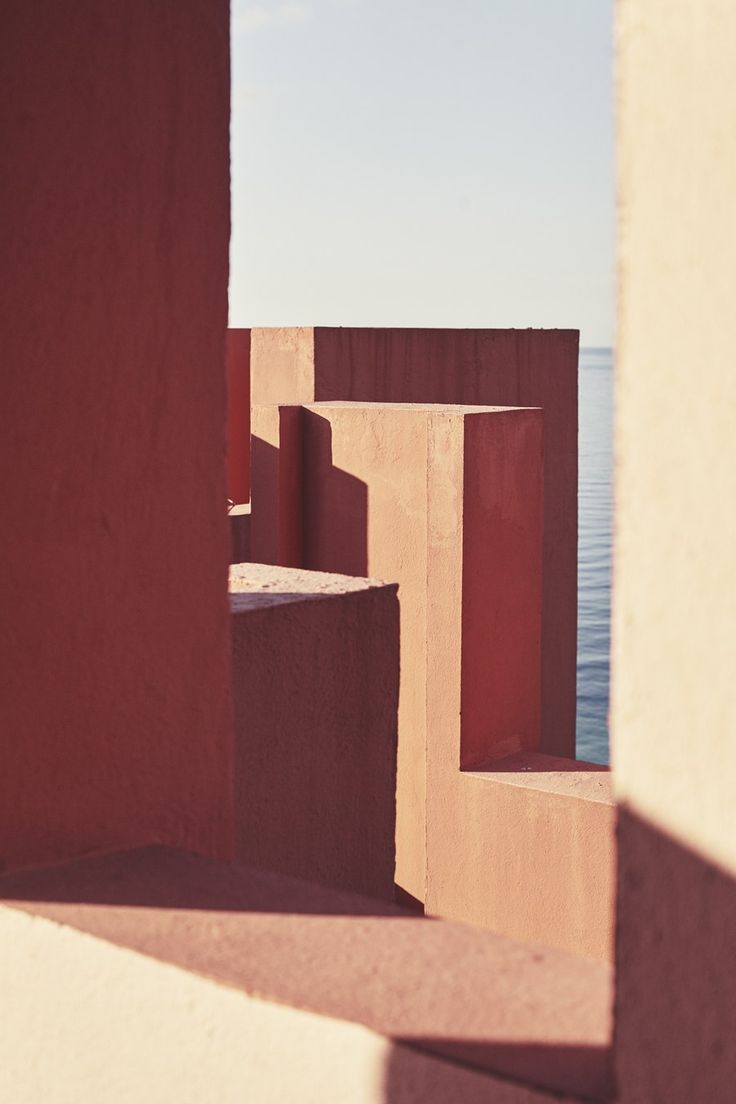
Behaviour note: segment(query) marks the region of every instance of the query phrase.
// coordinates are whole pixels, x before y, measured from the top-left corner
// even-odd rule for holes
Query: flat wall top
[[[269,606],[312,599],[321,599],[377,589],[396,589],[396,584],[332,573],[287,568],[271,565],[245,563],[231,565],[229,575],[229,589],[232,611],[237,612]]]
[[[306,326],[252,327],[250,333],[263,334],[292,332],[296,334],[315,333],[353,332],[368,333],[421,333],[438,334],[442,333],[465,334],[505,334],[546,333],[573,337],[578,339],[580,330],[568,328],[520,327],[411,327],[381,326],[377,327],[355,326],[317,326]]]
[[[402,411],[436,413],[445,413],[461,416],[494,413],[507,413],[520,410],[541,409],[537,407],[469,405],[459,404],[428,403],[342,401],[332,400],[308,404],[304,404],[306,409],[318,412],[322,409],[354,409]]]

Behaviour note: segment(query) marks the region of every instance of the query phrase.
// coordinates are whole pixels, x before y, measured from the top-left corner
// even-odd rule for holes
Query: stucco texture
[[[240,862],[391,900],[394,892],[397,728],[399,677],[399,608],[396,585],[338,575],[243,563],[230,569],[235,729],[235,799],[236,855]]]
[[[736,474],[736,313],[734,309],[736,258],[736,8],[727,0],[703,0],[689,4],[624,0],[618,5],[619,191],[619,342],[616,381],[616,504],[613,639],[612,758],[619,813],[619,906],[617,952],[617,1062],[622,1101],[725,1104],[733,1100],[736,1071],[733,1025],[736,1020],[736,692],[736,587],[734,581]]]
[[[228,539],[225,506],[225,350],[229,216],[228,128],[229,124],[228,3],[224,0],[130,0],[120,3],[9,0],[3,7],[0,53],[4,91],[0,106],[3,158],[14,167],[0,182],[2,256],[7,267],[0,294],[2,334],[0,469],[5,473],[0,568],[4,631],[0,639],[0,854],[7,864],[48,859],[101,846],[159,839],[222,855],[229,848],[232,780],[227,586]]]

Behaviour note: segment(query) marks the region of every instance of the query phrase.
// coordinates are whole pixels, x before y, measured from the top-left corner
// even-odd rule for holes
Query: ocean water
[[[608,724],[611,585],[613,370],[613,355],[610,349],[582,348],[580,353],[579,376],[578,625],[577,700],[576,742],[578,758],[600,763],[609,762]]]

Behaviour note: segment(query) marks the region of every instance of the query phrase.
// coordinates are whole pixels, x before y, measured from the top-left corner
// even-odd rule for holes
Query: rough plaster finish
[[[80,1099],[129,1100],[146,1085],[145,1099],[230,1100],[247,1087],[254,1100],[465,1101],[533,1103],[547,1095],[488,1077],[488,1073],[550,1091],[600,1099],[609,1091],[610,971],[596,964],[447,923],[413,917],[395,907],[263,873],[213,863],[160,848],[86,859],[74,866],[26,872],[0,881],[7,904],[0,909],[0,928],[16,954],[2,957],[2,989],[15,1014],[2,1033],[0,1069],[13,1088],[12,1100]]]
[[[130,0],[123,4],[10,0],[4,4],[0,48],[4,93],[0,107],[3,156],[14,169],[0,183],[2,252],[8,268],[2,287],[3,369],[0,380],[0,468],[5,474],[0,564],[4,629],[0,643],[0,857],[10,864],[157,839],[221,854],[228,850],[231,780],[224,447],[229,205],[228,138],[229,115],[228,8],[227,0]]]
[[[236,504],[248,503],[250,499],[250,329],[227,329],[226,359],[227,385],[228,498]]]
[[[293,403],[340,400],[543,407],[545,415],[545,532],[543,616],[543,749],[551,754],[575,757],[575,726],[577,590],[577,396],[578,332],[563,330],[495,330],[312,328],[253,329],[252,334],[252,396],[254,404]]]
[[[618,10],[619,155],[619,340],[616,387],[616,524],[613,635],[612,750],[616,791],[621,802],[618,949],[618,1067],[623,1101],[733,1101],[736,1073],[733,1025],[736,1019],[736,762],[733,749],[736,726],[736,589],[734,585],[736,434],[736,314],[734,310],[736,155],[736,8],[727,0],[701,0],[696,4],[620,2]]]
[[[399,606],[395,586],[351,577],[243,563],[230,569],[235,727],[235,810],[237,859],[248,864],[391,900],[394,894],[397,723],[399,654]]]

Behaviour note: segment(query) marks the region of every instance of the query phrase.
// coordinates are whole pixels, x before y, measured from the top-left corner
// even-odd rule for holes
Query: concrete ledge
[[[609,1096],[610,972],[605,966],[537,946],[528,946],[451,923],[414,917],[394,906],[156,847],[95,857],[54,868],[22,872],[0,879],[0,925],[15,932],[15,955],[23,955],[30,932],[42,941],[55,937],[43,927],[22,928],[11,916],[19,910],[44,925],[51,921],[203,978],[222,988],[222,1004],[209,1008],[209,1034],[221,1032],[233,991],[261,1003],[260,1017],[276,1016],[282,1054],[276,1073],[266,1054],[251,1056],[249,1036],[229,1037],[224,1074],[245,1054],[251,1059],[241,1071],[241,1091],[246,1084],[259,1100],[318,1100],[307,1081],[297,1090],[286,1054],[301,1056],[305,1041],[318,1048],[318,1066],[329,1071],[323,1100],[413,1101],[418,1100],[536,1101],[548,1098],[502,1081],[591,1100]],[[53,949],[44,963],[36,953],[16,976],[21,1008],[29,1009],[28,989],[36,996],[34,1025],[15,1014],[2,1042],[12,1049],[32,1025],[48,1076],[57,1057],[46,1050],[59,1009],[47,999],[56,978]],[[79,1031],[83,1033],[94,999],[103,1028],[120,1003],[134,1000],[121,964],[103,956],[94,966],[97,988],[88,989],[73,973],[63,975],[67,990],[79,1004]],[[369,1038],[335,1035],[336,1021],[357,1025],[398,1046],[408,1061],[384,1054],[383,1081],[365,1083],[355,1097],[335,1095],[329,1088],[331,1077],[339,1084],[346,1059],[356,1068],[369,1049]],[[418,1093],[413,1056],[431,1056],[444,1095]],[[156,1001],[167,974],[151,972],[144,996]],[[285,1095],[258,1093],[259,1066]],[[146,1055],[132,1054],[129,1082],[144,1075]],[[470,1096],[458,1094],[470,1069],[483,1073]],[[177,1011],[177,1025],[197,1007],[194,993]],[[295,1021],[289,1010],[319,1014],[321,1023]],[[75,1022],[64,1023],[58,1038],[75,1034]],[[2,992],[16,1009],[14,990],[6,985]],[[158,1054],[156,1034],[146,1044]],[[431,1069],[423,1074],[426,1089],[431,1083]],[[213,1094],[206,1099],[237,1099]]]
[[[613,958],[615,919],[616,843],[616,812],[610,773],[600,766],[528,752],[491,762],[486,770],[458,771],[449,782],[444,801],[451,803],[454,828],[452,840],[445,842],[441,828],[447,818],[447,805],[440,810],[439,828],[434,833],[433,863],[429,866],[426,911],[605,961]],[[430,791],[428,807],[430,822],[434,816],[434,795]],[[489,892],[479,892],[478,886],[489,886]]]
[[[396,761],[399,652],[399,612],[396,585],[347,576],[253,564],[231,566],[230,587],[233,652],[233,693],[235,724],[235,808],[236,858],[247,864],[391,900],[394,894]]]

